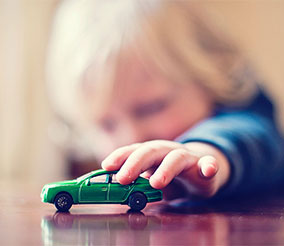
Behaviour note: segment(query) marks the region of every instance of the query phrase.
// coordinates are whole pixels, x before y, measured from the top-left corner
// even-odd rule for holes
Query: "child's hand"
[[[118,181],[122,184],[128,184],[137,178],[141,173],[143,177],[149,178],[151,186],[157,189],[162,189],[169,185],[175,177],[179,177],[187,190],[192,194],[207,197],[213,196],[227,181],[229,177],[229,166],[227,161],[223,154],[213,146],[207,144],[195,142],[184,144],[171,141],[158,140],[135,144],[119,148],[110,154],[102,163],[102,167],[108,171],[119,170],[117,177]]]

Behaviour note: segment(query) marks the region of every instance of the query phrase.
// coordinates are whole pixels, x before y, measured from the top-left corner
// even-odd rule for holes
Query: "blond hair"
[[[49,84],[51,88],[56,106],[63,114],[71,115],[74,108],[74,99],[79,83],[90,65],[94,62],[98,69],[98,75],[107,74],[109,80],[104,80],[104,86],[108,88],[112,87],[112,83],[106,84],[106,81],[112,81],[119,58],[123,52],[129,46],[133,47],[142,56],[147,56],[160,71],[174,82],[183,82],[193,81],[199,84],[211,93],[216,103],[227,104],[238,104],[247,102],[254,95],[255,88],[247,60],[238,47],[204,17],[196,3],[189,1],[153,0],[74,0],[67,0],[61,4],[56,16],[53,32],[49,48],[49,55],[47,65],[47,73]]]

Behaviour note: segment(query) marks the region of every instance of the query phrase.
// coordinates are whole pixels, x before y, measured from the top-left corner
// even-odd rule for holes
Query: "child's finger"
[[[122,184],[127,184],[134,180],[142,173],[151,167],[156,164],[159,164],[163,159],[172,149],[170,146],[164,146],[162,147],[157,145],[157,146],[146,144],[131,153],[128,158],[123,165],[117,175],[117,177],[118,181]]]
[[[201,157],[198,161],[197,165],[191,166],[193,167],[187,170],[186,171],[186,175],[188,178],[190,185],[187,186],[188,191],[192,194],[199,196],[208,198],[213,196],[217,192],[218,188],[218,183],[215,182],[217,181],[215,177],[218,171],[218,165],[217,160],[212,156],[207,156],[209,155]]]
[[[141,174],[140,176],[144,178],[148,179],[152,176],[155,171],[156,171],[157,167],[153,167],[151,168],[150,168],[142,173]]]
[[[132,152],[136,150],[141,144],[139,143],[135,144],[134,144],[126,146],[119,148],[114,151],[107,157],[103,160],[101,164],[102,168],[108,171],[118,170],[123,164]]]
[[[151,177],[150,179],[150,183],[152,187],[157,189],[161,189],[168,185],[173,179],[173,178],[177,176],[183,171],[186,169],[190,169],[193,166],[197,164],[198,158],[198,157],[191,155],[187,150],[181,149],[176,149],[170,152],[169,152],[155,172]]]
[[[211,178],[215,176],[218,170],[218,167],[216,159],[212,156],[204,156],[199,159],[198,164],[201,175],[206,178]]]

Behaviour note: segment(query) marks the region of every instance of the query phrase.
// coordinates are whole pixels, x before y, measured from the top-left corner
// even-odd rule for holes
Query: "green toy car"
[[[147,202],[153,202],[162,200],[162,191],[151,187],[148,180],[141,177],[139,177],[129,185],[121,185],[116,179],[116,175],[117,171],[107,171],[100,169],[86,174],[74,180],[51,183],[44,186],[41,193],[41,198],[43,202],[54,203],[59,212],[67,212],[73,204],[127,204],[132,210],[139,211],[143,209],[146,206]]]

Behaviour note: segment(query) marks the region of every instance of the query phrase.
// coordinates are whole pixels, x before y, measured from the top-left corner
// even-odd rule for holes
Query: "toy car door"
[[[104,174],[100,175],[94,176],[86,180],[82,185],[80,189],[79,198],[80,198],[80,202],[95,202],[93,203],[100,202],[107,202],[107,197],[109,184],[108,183],[109,178],[109,174]]]
[[[116,179],[116,174],[114,174],[110,177],[109,196],[109,201],[112,202],[120,202],[124,200],[127,196],[130,190],[133,185],[133,183],[132,183],[128,185],[121,185]]]

